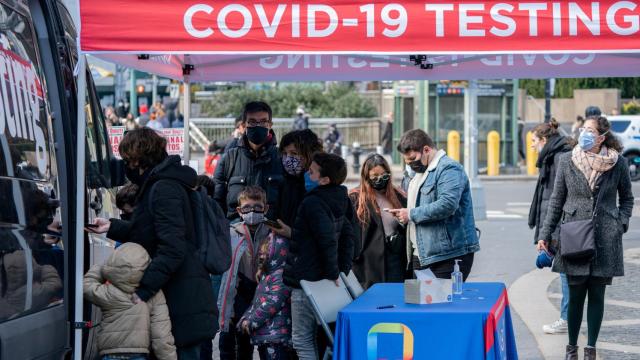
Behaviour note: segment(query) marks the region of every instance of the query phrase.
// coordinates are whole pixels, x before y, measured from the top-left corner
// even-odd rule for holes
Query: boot
[[[585,347],[584,350],[584,360],[596,360],[596,348],[594,347]]]
[[[571,345],[567,345],[566,350],[565,360],[578,360],[578,346]]]

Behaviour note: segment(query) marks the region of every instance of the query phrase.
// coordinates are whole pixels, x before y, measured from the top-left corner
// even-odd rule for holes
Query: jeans
[[[148,360],[149,358],[147,354],[112,354],[108,355],[104,355],[101,359],[102,360],[124,360],[122,359],[131,360]]]
[[[258,346],[258,352],[261,360],[290,360],[290,355],[291,349],[283,344],[264,344]]]
[[[200,356],[201,346],[200,344],[196,345],[187,347],[178,347],[176,348],[177,352],[177,356],[178,360],[200,360]]]
[[[567,314],[569,303],[569,288],[568,281],[566,275],[567,274],[562,273],[560,274],[562,293],[562,297],[560,309],[560,318],[565,321],[567,321]]]
[[[307,297],[301,289],[293,289],[291,297],[292,335],[293,346],[300,360],[316,360],[318,356],[316,341],[316,332],[317,324],[313,309]]]
[[[474,253],[470,253],[465,255],[441,261],[425,266],[421,266],[418,256],[413,256],[413,264],[414,270],[420,270],[429,269],[432,271],[436,278],[443,279],[451,279],[451,274],[454,270],[455,260],[458,259],[462,260],[459,264],[463,277],[463,281],[466,281],[471,271],[474,259]]]

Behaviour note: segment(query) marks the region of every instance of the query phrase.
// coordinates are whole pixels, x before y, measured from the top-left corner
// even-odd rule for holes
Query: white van
[[[624,148],[623,155],[628,159],[630,170],[631,180],[634,181],[640,180],[640,115],[618,115],[614,116],[609,116],[608,119],[611,124],[611,130],[620,140]]]

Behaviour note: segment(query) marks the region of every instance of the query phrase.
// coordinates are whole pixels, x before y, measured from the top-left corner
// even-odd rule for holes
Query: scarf
[[[613,168],[617,162],[620,154],[615,150],[602,146],[601,150],[598,154],[584,151],[577,145],[572,152],[572,161],[574,164],[582,173],[586,178],[592,191],[594,190],[598,179],[603,173]]]

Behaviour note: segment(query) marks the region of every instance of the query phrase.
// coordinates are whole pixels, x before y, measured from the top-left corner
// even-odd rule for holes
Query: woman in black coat
[[[186,359],[199,359],[200,343],[214,337],[217,330],[217,310],[208,273],[195,254],[196,250],[193,220],[187,191],[196,187],[197,173],[188,166],[181,165],[180,156],[168,156],[166,152],[166,140],[148,127],[129,131],[120,144],[120,153],[127,167],[126,173],[129,180],[140,187],[132,221],[96,219],[97,228],[87,229],[97,233],[107,233],[107,237],[124,242],[135,242],[144,247],[152,259],[132,298],[133,302],[147,301],[160,290],[164,292],[169,310],[179,360]]]
[[[284,179],[280,193],[280,207],[277,215],[278,219],[288,226],[293,226],[299,205],[301,204],[306,192],[305,187],[304,174],[309,168],[314,154],[323,150],[319,139],[315,133],[308,129],[303,130],[294,130],[284,135],[281,140],[279,148],[282,158]]]
[[[382,156],[375,154],[368,157],[362,166],[360,188],[351,193],[350,197],[354,205],[361,234],[359,243],[355,247],[355,259],[353,263],[353,270],[363,287],[367,288],[376,283],[385,282],[404,282],[406,265],[406,242],[405,229],[392,214],[384,210],[406,207],[406,196],[392,185],[390,166]]]
[[[539,252],[545,251],[547,243],[539,242],[539,235],[547,213],[548,203],[553,191],[560,155],[570,151],[575,144],[575,140],[560,135],[558,131],[558,122],[553,118],[550,123],[544,123],[537,126],[533,129],[532,146],[539,154],[536,165],[539,170],[539,175],[533,200],[531,205],[528,224],[531,229],[535,229],[534,240]],[[562,297],[560,309],[560,318],[552,324],[544,325],[542,330],[548,334],[558,334],[567,332],[567,313],[569,297],[567,279],[565,274],[560,274],[561,279]],[[556,252],[559,232],[559,226],[553,230],[552,240],[549,249],[554,253]]]

